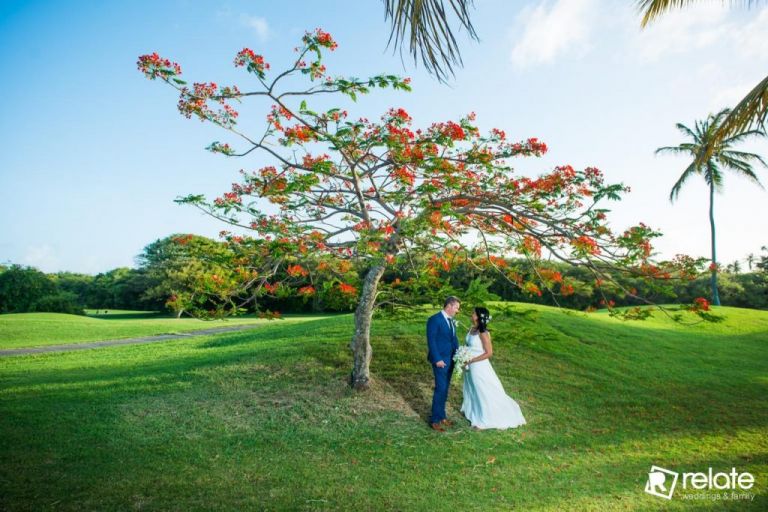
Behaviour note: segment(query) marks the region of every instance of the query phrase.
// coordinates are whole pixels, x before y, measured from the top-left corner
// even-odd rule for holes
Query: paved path
[[[185,333],[160,335],[93,342],[88,342],[72,344],[53,345],[29,348],[11,349],[0,350],[0,357],[7,356],[38,353],[68,351],[89,349],[107,346],[135,344],[152,343],[170,340],[245,330],[257,328],[264,324],[247,324],[237,326],[213,328],[209,329],[192,331]]]

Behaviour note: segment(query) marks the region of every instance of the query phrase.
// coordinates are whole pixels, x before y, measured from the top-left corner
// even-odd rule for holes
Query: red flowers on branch
[[[308,270],[297,264],[287,267],[286,271],[289,276],[294,277],[303,277],[309,274]]]
[[[238,52],[234,60],[234,65],[237,67],[241,67],[245,66],[248,72],[256,74],[263,80],[266,76],[265,71],[269,69],[270,65],[264,61],[263,56],[255,54],[253,51],[248,48],[244,48],[239,52]]]
[[[148,78],[153,80],[159,76],[164,79],[168,79],[182,74],[181,68],[178,64],[167,59],[161,58],[156,52],[148,55],[143,55],[139,57],[137,64],[138,69]]]
[[[699,298],[694,299],[694,307],[696,310],[705,311],[709,311],[710,309],[710,305],[707,299],[702,297],[697,297]]]

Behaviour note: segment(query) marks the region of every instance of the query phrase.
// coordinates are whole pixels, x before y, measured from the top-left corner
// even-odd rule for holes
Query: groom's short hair
[[[445,299],[444,304],[444,308],[449,306],[450,304],[457,303],[461,303],[460,299],[454,296],[450,296]]]

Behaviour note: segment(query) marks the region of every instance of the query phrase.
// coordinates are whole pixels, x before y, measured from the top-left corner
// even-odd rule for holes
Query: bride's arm
[[[491,341],[490,334],[488,331],[479,334],[483,347],[484,353],[470,360],[470,364],[483,360],[488,359],[492,356],[493,352],[492,344]]]

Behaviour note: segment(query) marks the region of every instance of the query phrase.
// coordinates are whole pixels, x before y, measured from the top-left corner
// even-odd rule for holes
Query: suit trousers
[[[452,376],[454,364],[452,360],[444,367],[439,369],[436,365],[432,365],[435,381],[435,385],[433,397],[430,423],[438,423],[446,418],[446,413],[445,409],[447,400],[450,382]]]

